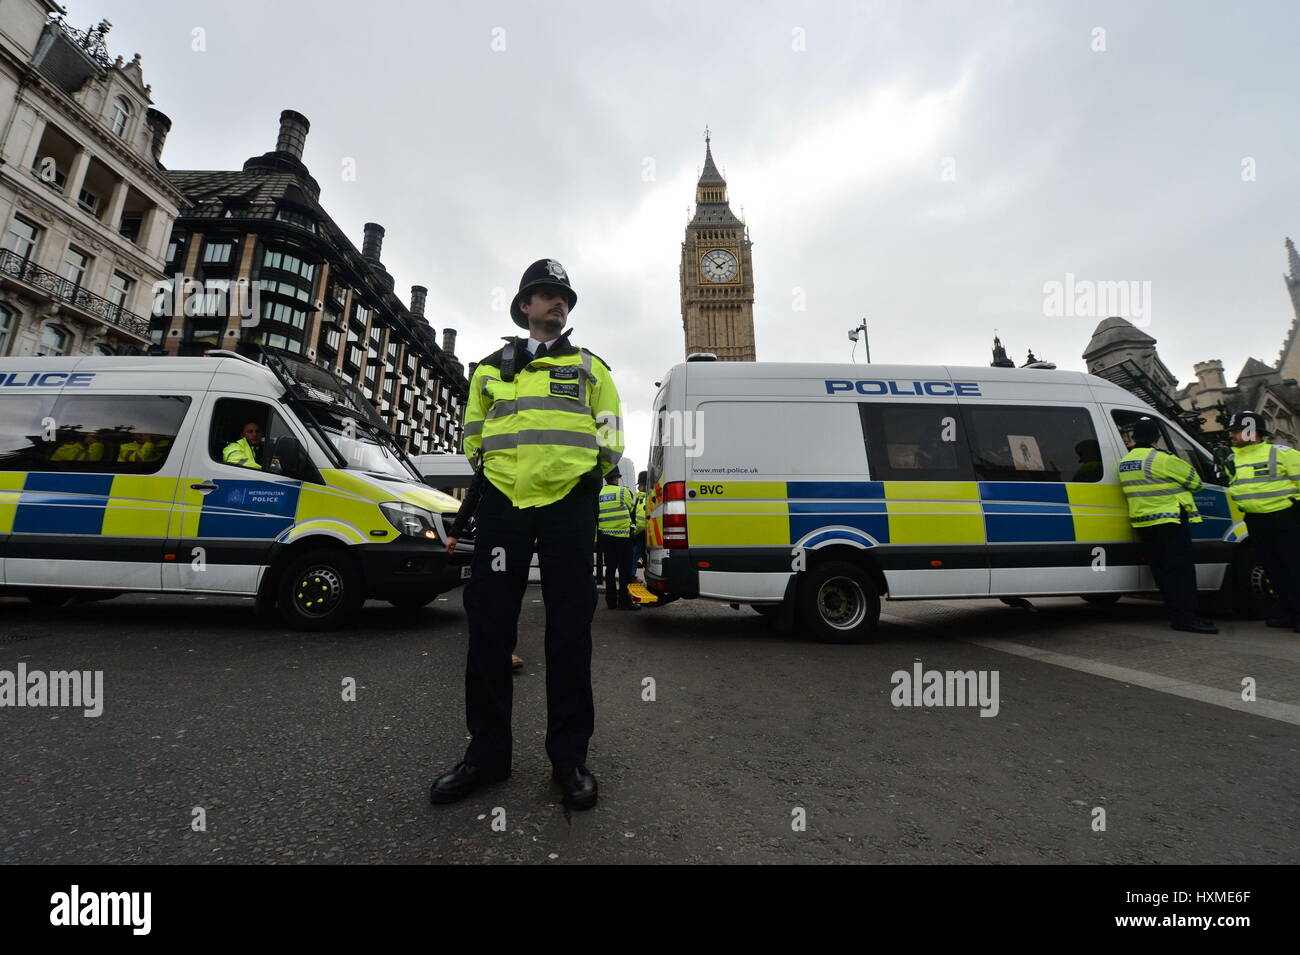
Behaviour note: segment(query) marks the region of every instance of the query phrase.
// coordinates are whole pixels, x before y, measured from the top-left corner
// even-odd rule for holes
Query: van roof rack
[[[253,362],[269,369],[293,397],[302,401],[328,405],[342,410],[387,433],[392,434],[386,423],[375,408],[360,390],[326,370],[291,352],[269,346],[257,346],[261,362]]]
[[[686,359],[687,362],[718,361],[717,354],[710,352],[695,352],[688,355]]]
[[[250,358],[235,351],[219,349],[208,350],[203,352],[203,357],[224,358],[230,358],[235,359],[255,365],[261,366],[261,363],[257,362]]]

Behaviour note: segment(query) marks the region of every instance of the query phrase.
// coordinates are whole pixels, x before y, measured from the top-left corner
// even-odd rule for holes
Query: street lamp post
[[[856,345],[860,336],[864,343],[866,356],[866,361],[869,365],[871,361],[869,342],[869,336],[865,316],[859,325],[849,330],[848,335],[849,339],[854,342],[854,354],[856,350]],[[853,361],[857,362],[855,356]]]

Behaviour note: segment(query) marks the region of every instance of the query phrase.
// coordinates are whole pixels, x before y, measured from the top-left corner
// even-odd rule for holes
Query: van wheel
[[[1097,606],[1113,606],[1118,603],[1120,599],[1120,595],[1114,594],[1091,594],[1087,595],[1081,595],[1081,599],[1090,604]]]
[[[304,553],[292,559],[286,566],[279,582],[276,605],[284,622],[294,629],[306,631],[335,629],[347,621],[358,609],[364,601],[363,579],[355,561],[343,551],[323,548]]]
[[[799,590],[799,612],[806,631],[813,639],[831,643],[852,643],[863,642],[871,637],[878,623],[881,606],[879,592],[865,571],[857,565],[846,561],[833,560],[816,566],[806,573]]]

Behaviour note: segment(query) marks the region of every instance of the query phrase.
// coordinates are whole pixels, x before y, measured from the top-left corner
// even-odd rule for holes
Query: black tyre
[[[62,589],[52,588],[27,591],[24,595],[34,607],[41,609],[53,609],[65,606],[74,595],[73,591]]]
[[[285,567],[278,584],[276,606],[284,622],[294,629],[307,631],[336,629],[353,616],[364,600],[364,584],[360,570],[351,556],[341,550],[323,548],[306,552],[292,558]]]
[[[1114,594],[1091,594],[1080,596],[1086,602],[1095,606],[1113,606],[1118,603],[1120,599],[1120,595]]]
[[[389,598],[388,602],[397,609],[409,612],[413,612],[425,607],[434,601],[438,594],[421,595],[406,595],[395,598]]]
[[[806,573],[800,583],[798,602],[799,613],[806,635],[815,640],[833,643],[856,643],[865,641],[872,636],[878,623],[880,611],[880,593],[865,570],[858,565],[845,561],[832,560],[814,567]]]

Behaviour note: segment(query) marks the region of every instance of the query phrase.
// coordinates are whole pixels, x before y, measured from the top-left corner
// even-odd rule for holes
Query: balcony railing
[[[89,292],[75,283],[55,273],[37,266],[11,251],[0,251],[0,274],[6,275],[37,289],[143,341],[149,341],[150,320],[127,310],[107,299]]]

